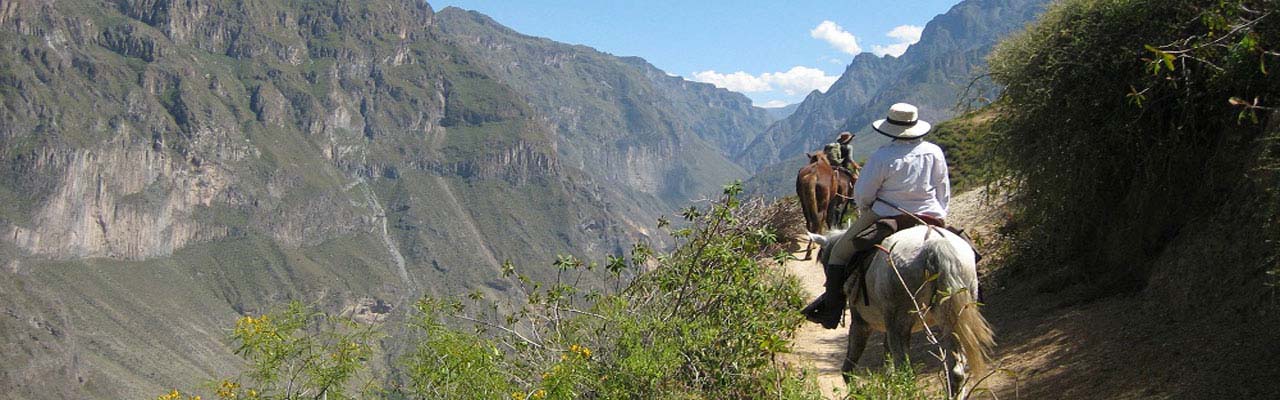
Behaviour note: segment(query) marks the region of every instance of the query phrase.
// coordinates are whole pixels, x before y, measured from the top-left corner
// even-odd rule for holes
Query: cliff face
[[[1048,0],[965,0],[930,21],[925,27],[919,42],[913,45],[900,57],[879,57],[869,54],[857,55],[841,76],[825,93],[815,91],[809,95],[789,117],[775,122],[735,159],[751,171],[774,177],[777,173],[761,169],[792,168],[804,153],[820,149],[823,144],[831,142],[840,131],[845,130],[855,133],[854,151],[857,157],[864,157],[887,140],[870,130],[869,123],[882,117],[890,105],[899,102],[907,102],[920,106],[922,119],[937,123],[952,117],[962,96],[990,98],[992,88],[981,79],[971,88],[969,84],[985,70],[985,57],[1001,37],[1027,26],[1044,8]],[[785,163],[770,168],[773,163]]]
[[[653,83],[657,70],[629,69],[591,89],[628,107],[588,107],[576,101],[545,103],[440,30],[436,14],[421,1],[254,1],[0,1],[0,267],[0,335],[7,344],[0,356],[12,365],[0,373],[0,389],[24,398],[139,398],[234,371],[237,363],[220,332],[240,314],[259,312],[288,299],[304,300],[335,311],[373,303],[396,314],[420,294],[453,295],[478,291],[493,303],[519,302],[520,291],[499,272],[502,260],[513,260],[535,279],[554,273],[550,263],[560,253],[599,259],[646,239],[658,213],[743,173],[700,133],[725,140],[737,130],[712,130],[721,120],[709,118],[693,123],[666,121],[682,112],[666,100],[683,90],[678,82]],[[683,99],[691,102],[707,93],[727,99],[720,117],[750,127],[759,112],[741,97],[695,85]],[[589,70],[597,66],[569,58],[558,61],[563,68]],[[609,129],[591,123],[607,109]]]
[[[558,154],[566,164],[582,169],[603,182],[622,188],[635,196],[658,198],[670,208],[683,206],[689,198],[710,193],[728,181],[746,177],[746,172],[729,159],[758,135],[769,122],[768,112],[753,106],[746,96],[669,75],[637,57],[617,57],[582,46],[574,46],[520,34],[503,26],[484,15],[448,7],[437,15],[439,25],[454,44],[475,55],[500,81],[512,87],[553,125]]]

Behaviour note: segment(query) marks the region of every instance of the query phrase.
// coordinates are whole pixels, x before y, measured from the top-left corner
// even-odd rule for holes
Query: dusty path
[[[830,399],[839,399],[837,390],[843,392],[844,385],[839,372],[848,330],[842,328],[827,330],[816,324],[806,322],[797,332],[793,342],[792,352],[786,355],[785,360],[808,369],[818,375],[818,381],[824,395]],[[815,260],[798,260],[805,255],[803,250],[793,255],[797,257],[785,265],[786,272],[798,278],[807,295],[806,300],[812,300],[822,293],[824,278],[821,267]],[[816,249],[814,255],[816,259]]]

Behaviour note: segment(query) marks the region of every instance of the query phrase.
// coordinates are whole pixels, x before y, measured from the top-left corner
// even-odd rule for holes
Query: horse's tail
[[[990,350],[994,345],[994,335],[990,326],[979,310],[976,301],[977,282],[976,271],[965,271],[958,251],[948,238],[940,232],[930,232],[930,237],[924,244],[921,256],[925,260],[928,270],[935,271],[938,275],[936,282],[945,298],[940,304],[944,322],[951,330],[963,352],[972,376],[981,374],[985,371],[990,358]]]
[[[796,182],[798,195],[802,211],[805,218],[807,231],[820,234],[823,233],[817,210],[818,204],[817,205],[816,183],[811,175],[802,175],[798,177]]]

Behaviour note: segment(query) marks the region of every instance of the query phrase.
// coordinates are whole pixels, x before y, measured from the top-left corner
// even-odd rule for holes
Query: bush
[[[1185,0],[1065,0],[1050,8],[1037,25],[999,45],[988,62],[994,79],[1007,88],[995,105],[1000,111],[992,122],[992,149],[1001,168],[1007,168],[1020,186],[1015,265],[1058,267],[1101,287],[1137,289],[1145,282],[1153,260],[1179,233],[1195,229],[1187,223],[1221,209],[1223,194],[1254,187],[1258,206],[1273,209],[1262,221],[1275,221],[1275,175],[1264,167],[1276,152],[1275,131],[1267,133],[1267,118],[1280,100],[1280,82],[1270,69],[1280,64],[1280,17],[1275,0],[1235,0],[1212,2]]]
[[[225,379],[213,385],[213,391],[219,399],[282,399],[315,398],[340,399],[363,397],[376,393],[376,383],[367,365],[377,349],[378,332],[369,326],[362,326],[349,319],[327,316],[293,301],[286,308],[258,317],[246,316],[237,320],[231,337],[240,344],[235,352],[247,360],[246,371],[236,378]],[[157,398],[164,400],[199,399],[199,396],[188,395],[184,397],[178,390]]]
[[[886,369],[880,372],[870,372],[851,377],[851,381],[845,398],[855,400],[867,400],[890,399],[918,400],[934,398],[945,398],[944,394],[930,394],[920,388],[917,382],[915,374],[910,365],[894,366],[886,360]]]

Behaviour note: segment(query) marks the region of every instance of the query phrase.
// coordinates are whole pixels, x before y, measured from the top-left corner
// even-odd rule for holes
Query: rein
[[[925,240],[929,239],[929,234],[941,228],[937,226],[928,223],[919,217],[892,203],[882,199],[876,197],[875,201],[877,201],[887,205],[902,213],[907,215],[914,219],[922,225],[929,227],[929,231],[926,232]],[[938,232],[939,236],[943,233]]]

